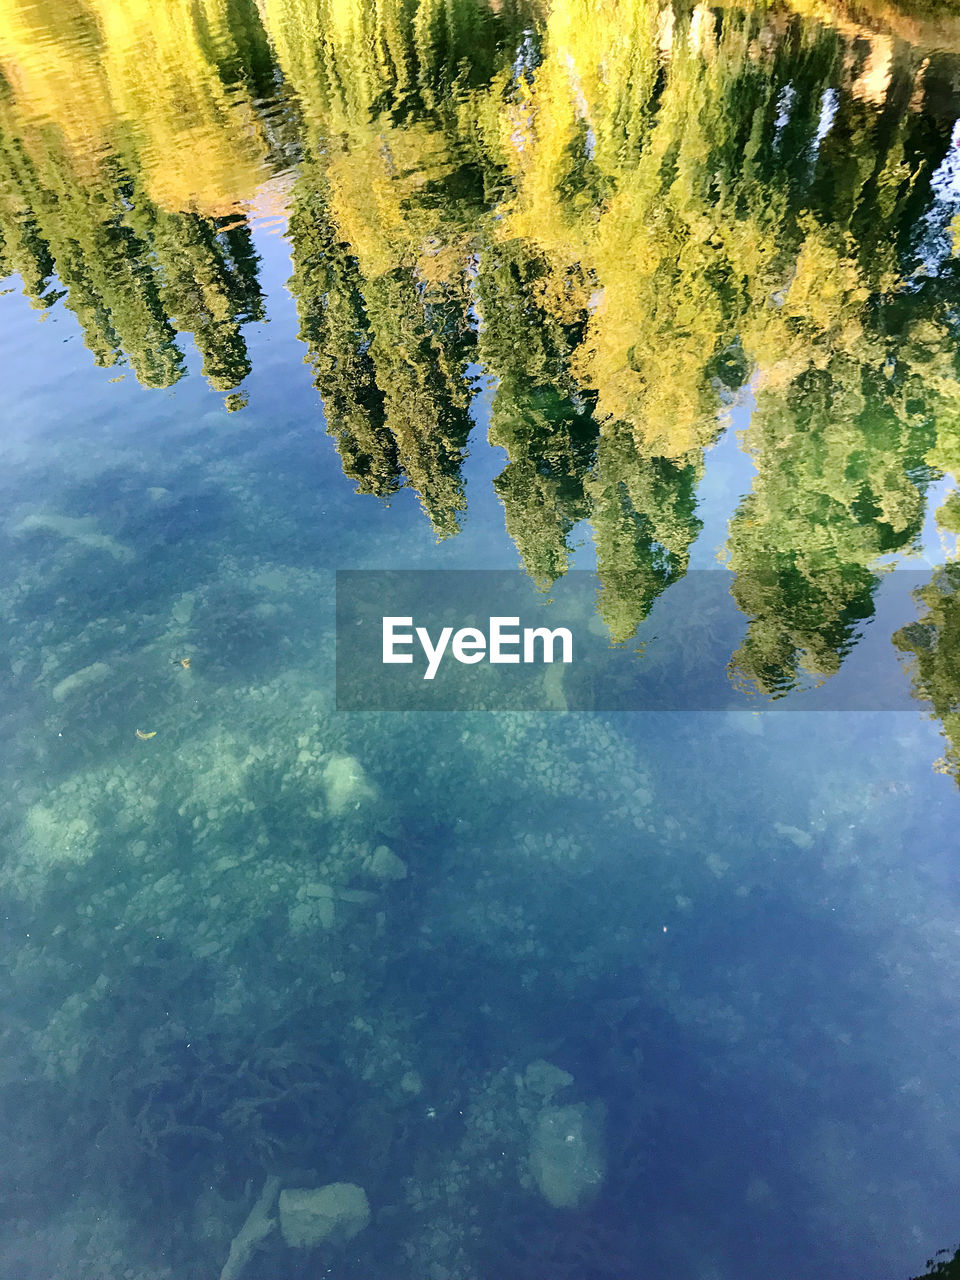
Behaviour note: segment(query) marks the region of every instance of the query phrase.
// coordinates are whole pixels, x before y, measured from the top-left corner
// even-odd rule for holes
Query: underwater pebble
[[[369,864],[369,870],[372,875],[381,880],[401,880],[407,877],[407,867],[405,862],[385,845],[380,845],[374,851]]]
[[[336,1243],[344,1243],[354,1238],[370,1222],[370,1206],[364,1189],[352,1183],[334,1183],[318,1189],[299,1189],[285,1190],[280,1193],[278,1205],[281,1232],[286,1243],[292,1247],[311,1248],[326,1240]]]
[[[809,833],[795,826],[777,822],[774,826],[774,830],[780,835],[789,840],[799,849],[808,849],[813,845],[814,839]]]
[[[331,885],[316,882],[303,885],[298,891],[297,897],[320,897],[333,898],[335,892]]]
[[[594,1193],[603,1181],[604,1171],[598,1115],[595,1108],[588,1108],[584,1103],[562,1107],[547,1106],[540,1112],[532,1135],[529,1156],[531,1170],[542,1195],[554,1208],[573,1208]]]

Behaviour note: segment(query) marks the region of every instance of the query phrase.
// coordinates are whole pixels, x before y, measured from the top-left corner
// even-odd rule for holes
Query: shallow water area
[[[885,4],[446,3],[351,5],[334,0],[0,3],[0,343],[6,356],[0,460],[0,874],[4,987],[0,1025],[0,1279],[500,1280],[906,1279],[960,1240],[960,868],[957,257],[960,210],[960,24],[946,9]],[[545,600],[588,574],[589,634],[643,667],[687,600],[689,667],[716,658],[731,701],[718,711],[680,684],[671,709],[571,710],[576,675],[545,675],[546,709],[337,710],[337,570],[521,570]],[[706,606],[690,584],[708,572],[723,604]]]

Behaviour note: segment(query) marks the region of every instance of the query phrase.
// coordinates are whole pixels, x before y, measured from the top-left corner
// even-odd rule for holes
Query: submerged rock
[[[318,1189],[298,1189],[284,1190],[279,1197],[279,1216],[281,1232],[286,1243],[294,1248],[311,1248],[326,1240],[336,1243],[345,1243],[353,1238],[369,1224],[370,1209],[365,1190],[354,1183],[334,1183]]]
[[[357,809],[376,798],[376,789],[369,781],[359,760],[350,755],[334,754],[328,761],[322,773],[322,784],[329,812],[335,817]]]
[[[545,1104],[552,1102],[555,1095],[573,1084],[575,1078],[563,1069],[543,1059],[538,1059],[528,1065],[523,1076],[518,1082],[522,1088]]]
[[[385,845],[380,845],[374,851],[369,862],[369,871],[375,878],[383,880],[401,880],[407,877],[407,867],[405,862]]]
[[[531,1139],[530,1166],[540,1192],[554,1208],[575,1208],[596,1191],[603,1182],[604,1170],[599,1109],[582,1104],[544,1107],[537,1119]]]
[[[336,911],[333,899],[325,896],[314,899],[297,902],[290,907],[288,916],[292,932],[299,933],[319,928],[327,930],[334,927],[336,920]]]
[[[277,1225],[272,1215],[280,1185],[279,1177],[271,1176],[266,1179],[262,1192],[230,1246],[228,1258],[221,1271],[220,1280],[238,1280],[256,1250]]]
[[[814,843],[814,838],[810,833],[792,825],[776,822],[773,829],[781,836],[789,840],[800,849],[809,849]]]
[[[400,1087],[403,1092],[413,1095],[419,1095],[423,1089],[422,1079],[418,1072],[414,1070],[410,1070],[403,1075],[400,1082]]]
[[[53,701],[62,702],[78,691],[84,691],[97,684],[104,682],[111,675],[111,668],[104,662],[98,661],[62,679],[54,687],[52,691]]]

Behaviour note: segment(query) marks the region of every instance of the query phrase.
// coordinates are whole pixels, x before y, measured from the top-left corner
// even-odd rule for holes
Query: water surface
[[[958,281],[960,28],[947,12],[888,6],[535,2],[276,0],[1,2],[0,11],[0,328],[4,360],[0,557],[4,1001],[0,1245],[2,1280],[352,1277],[359,1280],[905,1279],[960,1236],[960,943],[960,758]],[[696,569],[722,574],[737,636],[699,619],[705,647],[723,642],[732,711],[338,713],[334,696],[336,569],[522,569],[545,594],[575,568],[596,576],[595,632],[626,646]],[[363,1187],[370,1221],[307,1249],[278,1218],[277,1193],[338,1183]],[[897,659],[906,711],[840,711],[849,674],[866,653]],[[241,1230],[266,1187],[262,1241],[248,1250]],[[812,688],[826,711],[797,710]]]

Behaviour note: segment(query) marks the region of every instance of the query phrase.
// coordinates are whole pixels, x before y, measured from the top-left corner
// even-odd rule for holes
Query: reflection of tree
[[[17,274],[23,282],[23,290],[34,309],[46,309],[64,295],[51,282],[55,265],[49,247],[40,234],[32,210],[13,207],[6,218],[0,215],[0,242],[3,254],[0,266],[3,276]]]
[[[64,305],[76,315],[97,365],[110,366],[125,356],[143,386],[166,387],[183,375],[182,356],[175,341],[177,332],[191,333],[203,359],[203,372],[215,389],[230,390],[248,374],[250,365],[240,326],[264,315],[248,228],[235,222],[161,210],[124,174],[105,175],[95,184],[78,182],[59,148],[52,148],[41,158],[0,138],[3,191],[0,200],[0,223],[10,266],[19,270],[33,305],[49,305],[52,277],[61,285]]]
[[[507,527],[529,573],[546,586],[567,571],[567,537],[576,522],[587,514],[583,483],[594,454],[597,431],[588,406],[567,369],[571,352],[582,338],[588,295],[583,278],[576,265],[558,277],[521,241],[486,247],[482,254],[476,289],[481,322],[479,355],[486,369],[498,380],[491,410],[489,441],[507,451],[508,464],[493,483],[505,509]]]
[[[779,310],[783,318],[781,357],[761,372],[755,412],[745,441],[759,470],[751,492],[732,519],[728,549],[738,577],[733,593],[751,622],[747,637],[734,659],[737,671],[762,688],[788,688],[801,668],[820,677],[834,673],[853,640],[859,622],[872,615],[877,574],[870,570],[879,557],[912,549],[923,524],[925,492],[936,467],[952,469],[958,396],[953,328],[938,281],[898,296],[877,299],[868,291],[853,261],[830,252],[819,239],[815,255],[806,241],[796,276]],[[831,290],[820,289],[815,317],[807,310],[791,340],[791,315],[801,310],[792,297],[794,289],[811,296],[824,277],[834,282]]]
[[[489,60],[483,53],[495,47],[505,28],[519,30],[516,15],[509,12],[497,14],[498,6],[477,3],[473,0],[418,0],[413,27],[417,69],[417,90],[427,109],[443,109],[451,94],[487,82],[491,70]]]
[[[695,514],[695,494],[702,467],[698,452],[688,461],[645,456],[628,425],[618,423],[606,426],[599,444],[596,468],[587,486],[600,581],[599,610],[615,642],[628,639],[647,615],[658,595],[686,573],[690,546],[702,526]]]
[[[644,5],[618,6],[602,29],[578,20],[575,0],[551,5],[543,64],[512,109],[516,153],[506,152],[517,189],[506,230],[536,245],[559,278],[572,256],[595,285],[584,334],[567,363],[604,425],[596,469],[565,520],[587,516],[594,522],[608,601],[617,577],[637,598],[615,629],[620,636],[648,609],[652,594],[685,570],[686,548],[694,534],[693,491],[702,449],[718,431],[718,410],[758,362],[762,371],[758,408],[747,440],[761,473],[731,532],[731,557],[739,576],[736,597],[754,621],[736,665],[766,688],[789,683],[800,663],[823,675],[835,670],[859,619],[872,612],[870,562],[878,555],[909,545],[919,529],[932,406],[916,407],[905,368],[888,368],[896,340],[882,331],[916,319],[888,306],[873,319],[874,337],[864,337],[868,309],[880,290],[896,290],[905,233],[930,200],[929,177],[947,145],[944,127],[918,109],[918,55],[900,48],[880,77],[867,75],[863,53],[834,30],[795,27],[774,41],[757,12],[727,10],[721,25],[705,10],[643,30],[642,37],[618,45],[616,35],[643,29]],[[550,509],[546,466],[524,490]],[[552,519],[561,534],[549,560],[561,567],[565,529]],[[657,80],[656,42],[665,53]],[[825,110],[834,107],[832,128],[824,128]]]
[[[960,475],[954,274],[922,230],[934,211],[933,175],[948,149],[957,61],[841,15],[842,2],[820,6],[821,22],[747,2],[712,8],[614,0],[381,0],[370,6],[347,0],[173,0],[154,22],[143,5],[77,0],[28,24],[13,0],[0,0],[9,20],[0,41],[0,235],[5,264],[21,272],[35,304],[48,305],[60,283],[100,364],[126,356],[144,383],[166,386],[183,371],[175,334],[192,333],[212,385],[230,391],[250,369],[241,326],[262,314],[249,235],[224,217],[256,189],[269,145],[288,129],[256,105],[274,72],[266,34],[296,103],[298,170],[290,221],[300,333],[345,469],[362,493],[414,488],[439,535],[455,532],[465,505],[462,475],[474,355],[494,382],[489,438],[509,455],[495,486],[525,567],[546,584],[566,570],[573,527],[589,521],[597,547],[602,613],[618,640],[628,635],[662,590],[684,573],[697,522],[694,493],[727,405],[752,380],[757,406],[744,440],[758,474],[729,529],[735,599],[751,620],[733,674],[770,691],[789,687],[802,669],[823,678],[835,671],[872,606],[876,557],[908,549],[918,536],[927,484],[937,471]],[[60,101],[79,31],[85,53],[73,104]],[[955,498],[939,514],[944,530],[960,527]],[[30,44],[39,33],[50,48],[46,62]]]
[[[249,230],[245,225],[183,213],[166,213],[144,202],[131,213],[131,223],[142,232],[159,266],[159,300],[175,331],[190,333],[203,359],[203,374],[216,390],[229,390],[237,386],[250,371],[251,367],[241,330],[242,324],[263,318],[264,310],[256,272],[257,260],[252,247]]]
[[[253,0],[167,0],[160,8],[140,0],[45,0],[27,7],[14,0],[0,0],[0,70],[12,86],[10,108],[28,148],[51,133],[51,120],[63,146],[63,161],[85,180],[99,174],[108,151],[118,155],[152,201],[167,209],[190,209],[212,214],[231,212],[250,195],[264,175],[264,138],[251,100],[268,84],[270,59],[266,37]]]
[[[382,247],[368,241],[358,220],[366,212],[351,201],[356,173],[347,154],[337,157],[335,185],[317,167],[309,166],[297,183],[290,226],[296,270],[291,281],[316,386],[323,397],[329,431],[337,440],[346,473],[357,480],[360,491],[384,495],[406,483],[414,489],[439,536],[455,533],[465,501],[460,471],[470,427],[466,366],[474,343],[465,282],[455,262],[453,275],[426,280],[406,249],[403,211],[398,211],[398,250],[391,264]],[[416,223],[419,205],[409,215]]]
[[[76,314],[97,364],[109,366],[125,353],[139,380],[146,386],[167,386],[181,375],[181,357],[175,346],[173,330],[161,306],[157,281],[145,243],[134,231],[125,215],[125,192],[120,186],[96,188],[80,182],[55,150],[36,163],[17,142],[5,140],[2,162],[5,180],[2,222],[5,237],[10,238],[7,228],[27,220],[36,227],[34,243],[43,243],[42,258],[54,264],[56,275],[65,292],[65,305]],[[38,271],[29,283],[42,290],[33,296],[42,299],[44,283]]]
[[[346,246],[338,242],[331,224],[323,175],[310,166],[296,186],[288,228],[293,247],[294,273],[289,283],[300,319],[299,337],[306,342],[315,385],[323,400],[329,432],[335,438],[345,474],[357,482],[357,492],[386,496],[400,486],[400,469],[396,443],[385,425],[384,403],[370,352],[371,332],[365,310],[358,265]]]
[[[319,0],[270,0],[264,9],[275,43],[304,108],[304,142],[314,158],[304,165],[295,187],[291,223],[295,272],[291,282],[310,363],[346,473],[357,480],[359,491],[387,494],[403,485],[411,486],[440,537],[456,532],[465,503],[461,467],[470,426],[468,366],[475,344],[467,261],[484,212],[482,172],[465,161],[474,126],[468,120],[464,137],[446,91],[453,79],[464,92],[487,81],[512,53],[500,37],[513,19],[473,0],[437,8],[428,3],[353,8]]]
[[[729,559],[737,574],[732,593],[751,621],[746,638],[734,658],[734,669],[765,691],[789,688],[800,669],[819,677],[833,675],[853,641],[858,623],[873,613],[872,594],[878,579],[868,566],[883,554],[911,545],[922,524],[923,457],[930,440],[930,422],[918,412],[911,423],[900,416],[898,389],[883,370],[873,370],[854,357],[839,353],[829,356],[826,367],[805,369],[782,388],[760,389],[748,439],[759,471],[752,490],[730,522]]]
[[[901,50],[870,89],[881,105],[868,101],[857,80],[842,94],[832,90],[836,109],[829,132],[821,141],[822,110],[800,117],[805,133],[791,142],[806,158],[807,176],[797,172],[790,208],[801,195],[805,211],[786,220],[780,232],[785,244],[794,243],[792,275],[763,309],[751,309],[742,332],[745,349],[759,364],[757,403],[745,441],[759,471],[752,490],[730,523],[730,564],[738,571],[733,595],[752,622],[732,665],[738,676],[769,692],[789,688],[801,669],[821,678],[834,673],[854,640],[858,623],[872,614],[877,575],[869,568],[879,556],[910,548],[920,532],[930,453],[944,392],[923,378],[923,367],[949,336],[922,289],[897,294],[901,273],[911,265],[907,233],[930,198],[929,178],[948,141],[941,123],[917,110],[917,65],[910,52]],[[859,58],[846,62],[851,76],[858,74]],[[818,76],[831,66],[821,61]]]
[[[675,42],[658,99],[650,104],[651,124],[634,108],[641,132],[633,141],[641,154],[633,161],[629,152],[608,157],[602,186],[610,190],[591,254],[601,291],[577,364],[584,383],[596,388],[600,417],[629,423],[646,454],[685,459],[715,439],[725,392],[712,364],[734,343],[748,299],[746,289],[752,264],[738,261],[737,185],[742,159],[737,131],[748,132],[755,86],[770,92],[744,53],[749,32],[740,31],[742,20],[731,14],[719,53],[706,59],[689,38]]]
[[[913,695],[929,704],[934,715],[940,720],[948,746],[943,767],[954,774],[960,783],[960,564],[953,563],[937,570],[930,582],[915,593],[918,601],[925,609],[918,621],[902,628],[893,637],[895,646],[903,653],[910,655]]]
[[[960,280],[960,261],[955,257],[942,266],[936,278],[928,281],[917,291],[923,304],[921,314],[924,318],[908,336],[907,355],[914,371],[914,400],[923,396],[937,407],[934,417],[935,440],[925,459],[935,471],[951,477],[954,487],[935,514],[945,550],[956,552],[960,531],[960,390],[960,350],[958,346],[955,301]]]
[[[472,335],[465,316],[467,301],[462,289],[455,284],[427,292],[410,270],[399,269],[372,282],[367,289],[367,310],[373,333],[371,352],[379,388],[383,394],[386,425],[396,442],[400,465],[440,537],[456,532],[465,500],[460,470],[470,426],[468,412],[470,393],[464,379]]]
[[[506,449],[509,462],[495,483],[511,534],[529,571],[547,583],[567,569],[569,532],[582,519],[594,524],[606,616],[618,638],[627,635],[661,590],[685,571],[703,450],[719,431],[718,412],[759,364],[758,410],[748,441],[761,473],[731,532],[737,599],[753,619],[736,667],[766,688],[788,685],[803,664],[822,676],[835,670],[871,600],[875,556],[909,545],[919,529],[932,410],[915,410],[906,368],[889,374],[890,351],[919,317],[873,301],[896,292],[909,227],[929,203],[929,175],[947,143],[943,123],[924,113],[919,58],[904,45],[883,62],[884,46],[855,45],[834,28],[768,28],[760,12],[729,10],[721,25],[705,11],[670,18],[641,0],[605,11],[603,24],[589,21],[578,0],[557,0],[549,7],[540,47],[505,79],[490,56],[485,91],[478,37],[468,77],[477,121],[467,129],[450,91],[431,97],[422,88],[444,62],[425,51],[422,35],[437,19],[430,4],[391,13],[390,38],[403,55],[387,58],[383,14],[363,18],[380,34],[367,44],[346,48],[342,13],[326,41],[298,49],[322,48],[324,90],[311,106],[341,132],[326,164],[331,220],[356,280],[337,299],[353,298],[347,333],[365,334],[356,351],[368,370],[355,386],[405,387],[392,412],[422,396],[385,343],[387,280],[399,303],[409,270],[422,288],[457,292],[466,269],[480,322],[478,354],[495,383],[489,438]],[[453,490],[433,505],[445,530],[460,499]],[[391,434],[411,439],[410,422]]]
[[[913,1280],[932,1280],[935,1276],[943,1280],[960,1280],[960,1248],[952,1257],[948,1257],[949,1250],[941,1250],[936,1257],[927,1261],[927,1269],[922,1276],[914,1277]]]
[[[65,305],[76,314],[97,364],[110,366],[125,357],[144,386],[167,387],[184,372],[175,332],[191,332],[202,356],[204,372],[214,387],[229,391],[250,371],[241,325],[263,314],[248,231],[236,224],[236,200],[251,193],[262,173],[263,147],[247,94],[261,90],[271,74],[268,46],[255,6],[248,0],[196,4],[174,0],[158,14],[139,4],[114,5],[95,0],[74,0],[66,6],[35,5],[29,20],[8,0],[2,0],[0,62],[11,87],[0,100],[0,231],[8,267],[21,273],[26,293],[37,306],[51,302],[50,279],[61,284]]]

